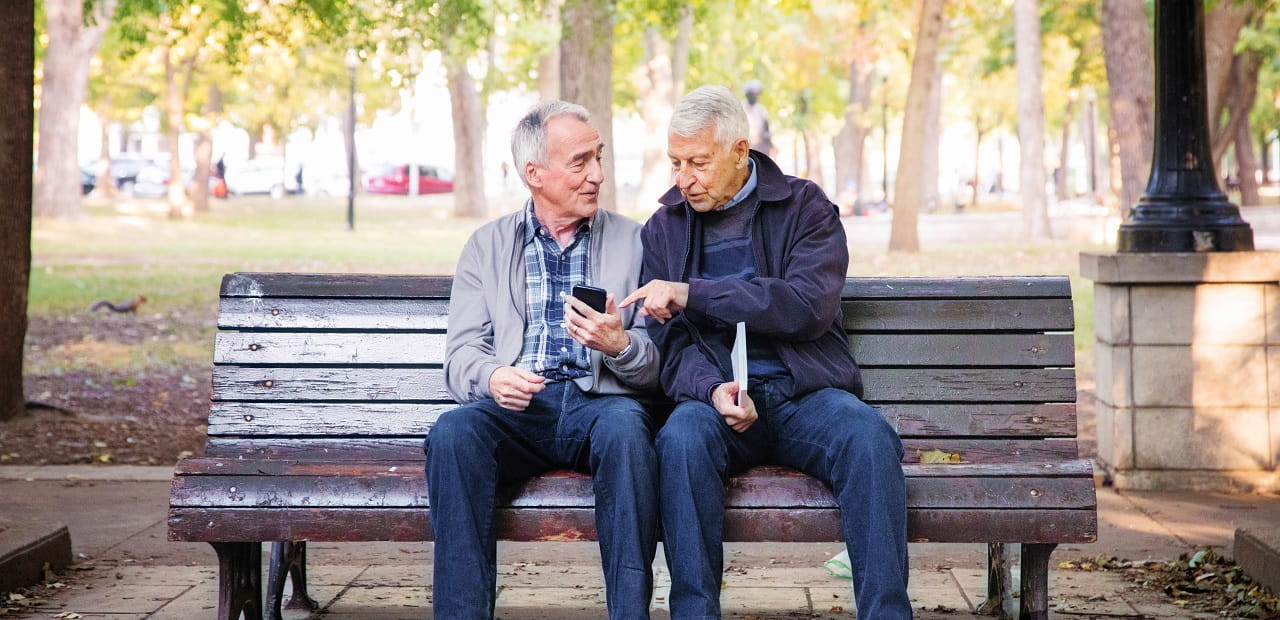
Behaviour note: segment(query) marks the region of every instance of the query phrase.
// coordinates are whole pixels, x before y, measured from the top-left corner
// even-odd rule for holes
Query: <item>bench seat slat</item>
[[[276,438],[270,439],[219,437],[211,437],[206,447],[206,456],[218,458],[273,459],[302,459],[311,458],[341,460],[409,461],[423,458],[423,440],[417,437],[372,438],[368,437],[333,438]],[[936,450],[959,454],[964,463],[986,463],[1020,461],[1045,463],[1073,459],[1079,454],[1076,442],[1071,439],[983,439],[920,438],[903,440],[905,454],[903,463],[920,462],[920,453]]]
[[[220,332],[215,335],[214,363],[224,365],[254,364],[281,365],[443,365],[446,337],[444,333],[407,332],[373,333],[312,331],[308,332]],[[850,337],[851,347],[860,366],[917,366],[1060,367],[1074,365],[1074,339],[1070,333],[1038,334],[859,334]]]
[[[271,367],[218,366],[213,369],[213,396],[215,401],[398,401],[449,401],[440,369],[403,367],[393,368]],[[1076,397],[1074,371],[1068,368],[1022,369],[970,369],[913,367],[909,368],[867,368],[862,371],[866,400],[871,403],[936,401],[947,402],[1073,402]]]
[[[393,402],[377,403],[277,403],[214,402],[209,415],[209,435],[272,436],[373,436],[426,435],[440,415],[456,407],[453,403],[426,404]],[[961,437],[974,435],[984,437],[1074,437],[1076,433],[1075,405],[1069,403],[1035,404],[890,404],[881,406],[880,410],[902,437],[933,436]]]
[[[403,467],[397,471],[370,475],[330,474],[278,476],[185,476],[174,479],[171,495],[172,506],[243,507],[428,507],[427,490],[423,472]],[[1095,503],[1092,477],[1083,476],[1043,478],[1034,475],[1019,477],[908,477],[908,507],[925,508],[1087,508]],[[776,508],[816,508],[836,506],[828,488],[817,479],[796,476],[741,476],[730,479],[726,506]],[[591,507],[595,504],[590,477],[536,477],[523,486],[499,494],[497,506],[526,507]]]
[[[381,541],[432,541],[428,510],[413,508],[269,508],[173,508],[169,511],[169,539],[177,541],[267,541],[278,540],[348,542]],[[1004,509],[908,509],[908,539],[914,542],[942,541],[959,542],[1087,543],[1097,540],[1097,518],[1094,509],[1068,510]],[[841,540],[838,509],[750,509],[726,509],[724,536],[726,542],[833,542]],[[524,508],[497,510],[498,532],[502,540],[529,541],[590,541],[596,539],[593,510],[584,508]]]
[[[244,272],[224,275],[220,294],[225,297],[281,297],[358,298],[362,297],[397,298],[448,297],[453,279],[449,276],[359,274],[262,273]],[[1010,297],[1016,298],[1043,297],[1069,298],[1071,293],[1069,279],[1063,276],[980,276],[976,277],[856,277],[847,279],[842,291],[842,297],[899,298]]]
[[[191,457],[178,462],[174,473],[179,476],[266,476],[365,475],[394,474],[402,470],[419,471],[424,468],[421,460],[399,461],[295,460],[256,460],[227,458]],[[1013,477],[1036,477],[1043,478],[1092,476],[1092,464],[1087,458],[1051,463],[1015,463],[903,464],[904,475],[909,478],[937,477],[952,478],[977,477],[990,478]],[[748,476],[762,479],[787,480],[808,477],[798,471],[787,467],[767,465],[754,467],[733,478]],[[567,470],[557,470],[539,476],[547,479],[570,478],[589,480],[589,475]]]

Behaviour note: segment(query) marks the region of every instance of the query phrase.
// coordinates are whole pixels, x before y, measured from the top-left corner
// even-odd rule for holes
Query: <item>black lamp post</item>
[[[347,154],[347,165],[349,180],[347,207],[347,230],[354,230],[354,199],[356,190],[355,139],[356,108],[355,101],[355,91],[356,69],[359,63],[359,59],[354,49],[348,49],[345,59],[345,63],[349,70],[349,104],[347,124],[347,142],[349,146]]]
[[[1209,143],[1204,42],[1204,10],[1202,0],[1157,0],[1155,4],[1155,75],[1154,150],[1151,171],[1146,191],[1119,229],[1117,249],[1121,252],[1167,252],[1244,251],[1253,249],[1253,233],[1236,206],[1227,200],[1218,183]]]

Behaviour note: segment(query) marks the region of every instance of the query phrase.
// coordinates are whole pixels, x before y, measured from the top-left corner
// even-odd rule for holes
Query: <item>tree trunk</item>
[[[0,175],[12,181],[5,192],[0,193],[0,220],[6,223],[0,227],[0,423],[25,413],[23,374],[24,339],[27,328],[27,308],[31,254],[30,248],[32,215],[32,155],[34,112],[34,51],[35,29],[33,0],[11,0],[5,11],[0,12],[0,58],[6,59],[0,65],[0,89],[4,102],[0,107]]]
[[[604,181],[600,189],[599,207],[611,211],[617,210],[612,121],[613,11],[613,0],[567,0],[563,9],[564,37],[561,42],[560,57],[561,98],[584,106],[591,115],[593,125],[599,133],[604,144],[603,172]]]
[[[212,135],[210,130],[198,132],[194,149],[194,153],[196,166],[191,184],[190,193],[194,213],[206,213],[211,211],[209,203],[209,182],[212,157]]]
[[[1121,163],[1119,137],[1113,118],[1107,122],[1107,164],[1109,187],[1113,194],[1123,197],[1123,173]],[[1128,209],[1121,204],[1121,215],[1125,215]]]
[[[1206,11],[1204,26],[1204,38],[1206,73],[1206,91],[1210,141],[1213,146],[1214,161],[1218,162],[1235,135],[1224,123],[1223,112],[1227,105],[1228,85],[1231,80],[1235,46],[1242,28],[1257,10],[1247,2],[1221,1],[1211,10]]]
[[[209,180],[211,175],[212,155],[212,131],[218,115],[222,112],[222,93],[216,84],[210,84],[209,89],[209,98],[202,111],[201,125],[194,151],[195,159],[195,169],[190,193],[195,212],[201,213],[210,211]]]
[[[1218,130],[1218,138],[1212,144],[1214,162],[1218,170],[1223,170],[1221,163],[1228,146],[1238,134],[1240,125],[1249,126],[1249,114],[1256,102],[1258,75],[1263,57],[1255,52],[1246,51],[1233,57],[1229,73],[1230,77],[1225,92],[1225,104],[1228,115],[1226,120]]]
[[[1058,201],[1065,201],[1073,194],[1068,186],[1071,136],[1071,127],[1074,119],[1077,102],[1075,97],[1069,97],[1063,113],[1061,143],[1057,170],[1054,181],[1056,197]]]
[[[919,252],[918,213],[923,197],[923,191],[918,164],[923,154],[927,124],[926,120],[943,22],[945,0],[923,0],[915,49],[913,54],[911,76],[904,113],[903,127],[895,185],[889,251]]]
[[[454,201],[454,216],[482,218],[488,215],[487,205],[484,192],[482,148],[484,116],[475,82],[467,70],[465,60],[448,59],[447,66],[455,156]]]
[[[537,59],[538,87],[540,99],[545,101],[559,99],[561,94],[560,73],[560,44],[552,44]],[[545,0],[541,16],[543,23],[559,32],[561,28],[561,6],[564,0]]]
[[[637,79],[641,100],[641,115],[645,125],[645,139],[642,157],[642,173],[635,206],[643,211],[651,211],[657,208],[657,200],[671,185],[671,168],[666,154],[667,132],[675,101],[672,59],[670,55],[671,45],[661,34],[656,27],[649,27],[643,35],[644,64],[637,70]]]
[[[874,78],[873,63],[855,60],[850,63],[849,72],[849,82],[850,92],[844,113],[844,124],[832,141],[835,158],[836,190],[839,195],[851,183],[860,197],[864,184],[864,165],[863,158],[866,140],[870,132],[871,121],[870,110],[872,83]]]
[[[190,207],[186,197],[181,168],[179,135],[184,125],[184,114],[185,102],[182,91],[177,84],[177,74],[179,67],[175,66],[173,59],[173,50],[171,46],[162,47],[164,58],[166,93],[166,147],[170,154],[169,169],[169,179],[167,188],[168,216],[174,219],[184,217]]]
[[[1014,0],[1017,80],[1018,86],[1018,134],[1020,149],[1020,196],[1022,205],[1024,234],[1032,241],[1046,241],[1052,237],[1047,210],[1047,199],[1045,191],[1044,118],[1039,0]]]
[[[38,163],[35,181],[35,215],[40,217],[75,218],[81,215],[81,188],[78,161],[78,145],[80,110],[86,99],[90,62],[100,45],[115,8],[115,0],[101,0],[96,6],[93,25],[84,25],[83,0],[45,0],[44,5],[48,43],[43,61],[39,116],[40,138],[38,146]]]
[[[95,183],[93,194],[100,197],[114,197],[118,195],[118,190],[114,183],[114,179],[111,173],[109,134],[109,129],[111,122],[107,114],[100,112],[98,114],[101,146],[98,161],[95,168]]]
[[[939,160],[940,138],[942,132],[941,113],[943,67],[941,63],[936,63],[931,89],[926,120],[925,145],[920,163],[923,188],[923,199],[922,204],[927,212],[935,212],[939,203],[939,185],[938,181],[940,166]]]
[[[1241,193],[1241,206],[1255,206],[1260,204],[1259,189],[1256,175],[1258,166],[1253,144],[1252,133],[1247,120],[1236,125],[1235,151],[1239,169],[1239,178]]]
[[[1114,132],[1118,154],[1121,180],[1120,207],[1121,215],[1126,216],[1143,191],[1148,178],[1153,150],[1152,142],[1154,89],[1152,71],[1152,38],[1143,0],[1102,0],[1102,34],[1111,110],[1111,126]]]
[[[807,123],[801,135],[804,141],[806,177],[821,187],[825,185],[821,162],[821,140],[817,137],[817,132],[813,127],[813,123]]]
[[[979,122],[975,122],[975,131],[976,137],[974,149],[973,173],[971,183],[972,191],[970,195],[970,205],[971,209],[975,209],[977,204],[979,192],[981,167],[980,163],[981,151],[981,144],[986,131]]]
[[[1087,159],[1088,193],[1095,195],[1099,192],[1100,182],[1100,172],[1101,166],[1098,165],[1101,154],[1098,148],[1097,117],[1096,100],[1092,90],[1088,90],[1085,99],[1084,113],[1081,118],[1081,131],[1085,144],[1085,150]]]
[[[671,62],[672,68],[672,98],[673,106],[684,95],[694,23],[694,16],[691,8],[686,5],[682,10],[681,18],[677,27],[677,36],[673,45]]]

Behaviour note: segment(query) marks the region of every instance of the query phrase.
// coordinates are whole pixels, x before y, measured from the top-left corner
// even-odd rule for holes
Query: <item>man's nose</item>
[[[602,184],[604,179],[603,167],[599,159],[592,159],[588,165],[587,175],[586,180],[591,183],[598,185]]]
[[[685,189],[691,187],[695,179],[693,173],[684,165],[680,166],[675,175],[675,181],[678,188]]]

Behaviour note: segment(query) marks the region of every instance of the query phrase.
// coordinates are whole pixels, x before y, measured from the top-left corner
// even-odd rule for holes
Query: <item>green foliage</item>
[[[1250,115],[1250,123],[1255,133],[1267,139],[1276,139],[1280,124],[1280,6],[1275,2],[1268,2],[1260,19],[1254,24],[1248,25],[1242,29],[1236,48],[1236,52],[1250,51],[1259,55],[1263,60],[1259,71],[1257,99]]]

